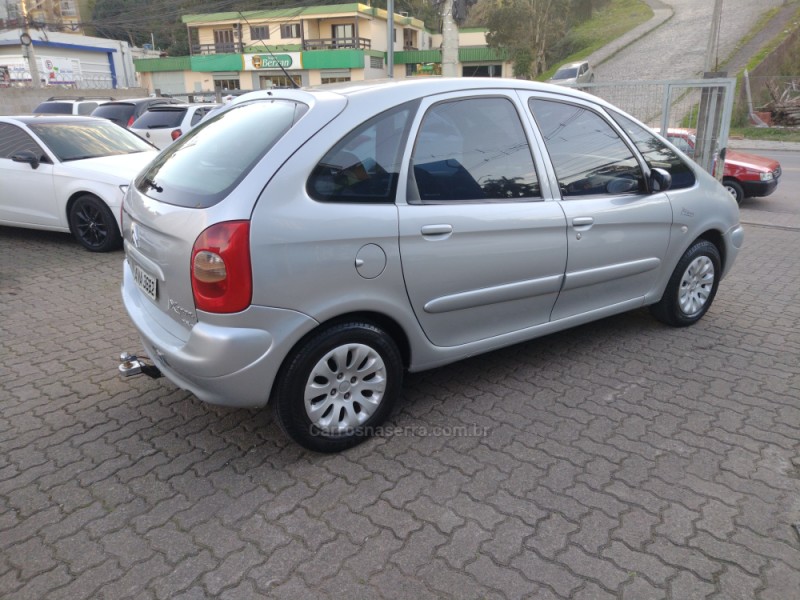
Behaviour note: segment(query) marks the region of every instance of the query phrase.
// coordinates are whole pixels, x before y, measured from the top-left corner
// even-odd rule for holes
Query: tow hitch
[[[141,359],[124,351],[120,356],[119,372],[124,377],[128,377],[140,374],[144,374],[154,379],[160,378],[162,374],[156,366],[147,364]]]

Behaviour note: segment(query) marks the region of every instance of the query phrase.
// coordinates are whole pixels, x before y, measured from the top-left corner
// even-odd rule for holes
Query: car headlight
[[[760,176],[761,181],[771,181],[774,177],[773,173],[771,172],[762,172],[761,171]]]

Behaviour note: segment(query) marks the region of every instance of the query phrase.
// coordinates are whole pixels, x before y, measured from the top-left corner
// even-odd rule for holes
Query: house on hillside
[[[225,12],[183,16],[190,40],[190,56],[139,59],[135,61],[142,85],[150,89],[173,94],[207,92],[239,89],[244,90],[264,89],[273,87],[310,86],[326,83],[386,78],[388,74],[387,65],[388,51],[393,53],[395,78],[441,74],[441,35],[426,29],[422,21],[404,13],[393,15],[394,33],[392,42],[388,44],[388,14],[385,10],[358,3],[237,12]],[[460,32],[459,69],[463,76],[510,77],[513,69],[502,53],[488,47],[483,29],[471,29]]]

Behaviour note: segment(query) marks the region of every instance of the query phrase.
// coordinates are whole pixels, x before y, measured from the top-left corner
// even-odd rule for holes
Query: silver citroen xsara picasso
[[[423,370],[649,304],[655,317],[673,326],[692,325],[705,314],[744,241],[735,201],[714,178],[641,123],[601,100],[575,90],[514,80],[464,78],[366,84],[332,88],[254,92],[243,96],[161,153],[137,178],[125,197],[122,222],[126,256],[122,289],[124,304],[153,363],[175,384],[212,403],[248,408],[273,403],[280,426],[302,446],[320,451],[338,451],[364,440],[386,418],[400,393],[403,372]]]

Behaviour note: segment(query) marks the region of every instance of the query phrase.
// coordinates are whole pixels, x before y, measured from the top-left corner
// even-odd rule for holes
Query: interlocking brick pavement
[[[83,251],[66,235],[0,228],[0,599],[356,598],[471,598],[800,599],[800,539],[791,524],[800,521],[800,266],[797,260],[798,229],[749,225],[745,249],[708,315],[693,328],[670,329],[640,310],[408,378],[402,403],[391,419],[391,433],[338,456],[314,455],[285,440],[268,411],[231,410],[205,405],[163,380],[117,378],[117,353],[139,348],[118,297],[122,254],[96,255]]]

